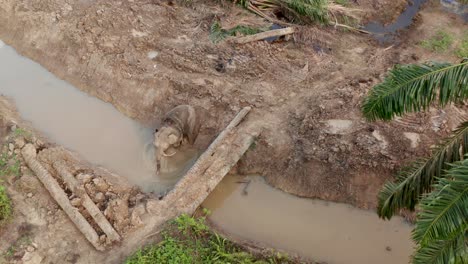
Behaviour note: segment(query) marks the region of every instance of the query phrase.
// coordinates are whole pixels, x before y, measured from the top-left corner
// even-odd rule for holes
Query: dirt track
[[[200,108],[206,121],[202,128],[202,135],[197,144],[203,149],[242,106],[250,105],[256,108],[251,118],[267,128],[255,146],[238,165],[239,173],[259,173],[265,175],[272,185],[297,195],[350,203],[363,208],[375,207],[375,196],[381,184],[392,175],[393,170],[409,157],[422,154],[435,138],[453,126],[447,115],[439,118],[443,128],[435,132],[428,116],[423,115],[410,117],[399,123],[365,123],[360,114],[359,106],[366,92],[381,79],[385,70],[395,63],[409,63],[423,60],[433,55],[414,45],[418,39],[430,33],[433,28],[417,28],[419,34],[413,40],[389,49],[377,46],[368,36],[325,29],[321,30],[310,28],[296,36],[296,43],[288,42],[271,44],[259,42],[240,46],[223,43],[216,45],[209,41],[209,27],[218,17],[224,27],[238,23],[263,24],[262,20],[229,4],[223,9],[215,3],[199,1],[188,7],[169,2],[138,1],[125,1],[115,2],[82,0],[78,1],[56,0],[26,1],[0,0],[0,38],[26,56],[40,63],[53,73],[89,93],[113,104],[122,112],[146,124],[154,124],[163,112],[178,104],[187,103]],[[385,1],[359,1],[356,7],[366,10],[365,17],[379,17],[375,2],[384,5]],[[411,140],[404,137],[403,132],[416,133],[421,142],[417,147],[408,149]],[[448,15],[440,19],[440,24],[460,21]],[[404,1],[387,8],[397,15]],[[429,7],[428,12],[443,16]]]

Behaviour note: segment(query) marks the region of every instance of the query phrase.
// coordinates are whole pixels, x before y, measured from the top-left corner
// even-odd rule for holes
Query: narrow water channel
[[[314,259],[334,263],[373,263],[392,264],[407,263],[412,247],[410,240],[411,227],[404,223],[401,218],[395,218],[389,222],[380,221],[374,212],[356,209],[346,205],[308,199],[297,198],[274,189],[265,184],[260,177],[252,177],[248,186],[236,183],[234,177],[227,177],[214,191],[204,204],[213,212],[211,220],[225,230],[240,237],[276,247],[296,252]],[[160,191],[174,184],[174,175],[181,176],[199,153],[192,151],[178,157],[173,161],[180,167],[170,172],[170,178],[155,178],[152,163],[152,128],[145,127],[121,114],[112,106],[86,94],[54,76],[38,64],[17,54],[12,48],[0,42],[0,93],[9,97],[14,101],[21,116],[53,141],[75,151],[92,163],[104,166],[127,178],[147,191]]]
[[[349,205],[310,199],[299,198],[273,188],[265,183],[264,178],[257,176],[252,176],[244,178],[233,176],[227,176],[210,195],[205,201],[203,206],[209,209],[212,213],[209,219],[226,232],[239,238],[254,241],[259,241],[268,246],[292,251],[317,261],[323,261],[330,264],[404,264],[409,262],[409,258],[412,252],[413,244],[410,239],[410,234],[412,227],[399,217],[395,217],[390,221],[379,220],[375,212],[358,209]]]

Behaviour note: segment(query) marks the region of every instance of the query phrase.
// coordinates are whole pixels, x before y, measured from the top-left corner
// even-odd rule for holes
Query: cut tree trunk
[[[66,194],[55,179],[50,174],[40,163],[36,158],[36,148],[31,144],[27,144],[22,150],[22,154],[28,166],[36,175],[51,195],[76,226],[83,234],[90,243],[99,251],[105,251],[104,247],[99,242],[99,236],[93,228],[79,211],[73,206],[71,204]]]
[[[107,236],[111,242],[120,241],[120,236],[106,218],[101,211],[91,199],[86,192],[83,185],[82,187],[72,174],[68,170],[65,164],[61,161],[56,161],[53,165],[64,181],[67,185],[70,190],[80,198],[83,206],[90,214],[94,220],[97,224]]]

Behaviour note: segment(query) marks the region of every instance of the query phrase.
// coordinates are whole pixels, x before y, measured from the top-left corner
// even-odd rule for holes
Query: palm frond
[[[448,168],[446,164],[462,160],[465,154],[468,153],[468,122],[463,122],[457,129],[453,131],[450,137],[433,149],[431,157],[415,163],[411,166],[401,171],[399,176],[395,182],[387,182],[383,187],[378,196],[378,206],[377,211],[379,216],[385,219],[389,219],[402,208],[413,210],[423,194],[431,191],[436,178],[444,177],[443,170]]]
[[[466,230],[468,223],[468,159],[451,165],[452,167],[446,174],[445,178],[441,178],[435,186],[433,192],[423,198],[420,203],[422,211],[418,213],[418,220],[412,237],[418,242],[424,244],[431,240],[443,239],[448,234],[457,230],[464,225]]]
[[[468,253],[467,237],[468,233],[468,159],[453,164],[447,172],[445,178],[441,178],[434,188],[433,192],[423,198],[420,203],[421,207],[413,234],[413,239],[420,245],[414,257],[414,263],[454,263],[457,257],[463,257],[463,255]]]
[[[365,117],[371,121],[378,119],[387,120],[391,119],[396,115],[400,116],[406,113],[424,110],[428,108],[436,99],[439,106],[444,106],[451,102],[458,102],[462,101],[468,97],[468,60],[465,60],[458,64],[442,63],[428,63],[420,65],[413,64],[409,65],[397,66],[391,70],[383,82],[373,87],[363,104],[362,111]]]
[[[464,264],[468,263],[468,243],[466,238],[468,225],[465,224],[465,226],[461,226],[460,229],[455,231],[448,236],[442,239],[439,239],[418,248],[413,256],[413,264],[425,264],[429,263],[434,264],[445,264],[449,263],[458,264]]]

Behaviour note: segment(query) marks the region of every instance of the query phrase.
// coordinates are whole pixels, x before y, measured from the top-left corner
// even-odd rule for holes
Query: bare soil
[[[392,122],[366,123],[360,112],[361,102],[371,87],[382,80],[385,72],[395,64],[420,62],[431,60],[458,61],[451,52],[436,54],[420,47],[419,42],[441,29],[448,30],[459,39],[466,25],[459,17],[443,12],[433,3],[426,4],[412,27],[402,34],[403,43],[393,46],[380,46],[367,35],[340,31],[333,28],[304,27],[291,41],[274,43],[258,42],[239,46],[225,41],[214,45],[209,39],[209,26],[218,19],[227,27],[239,24],[266,25],[263,20],[226,2],[221,6],[215,1],[194,1],[189,7],[173,1],[130,0],[126,1],[82,0],[0,0],[0,38],[19,52],[41,64],[54,74],[88,93],[112,104],[125,114],[145,124],[156,124],[164,112],[179,104],[190,104],[200,109],[204,120],[197,146],[204,149],[241,108],[248,105],[254,108],[250,118],[265,128],[255,145],[238,164],[237,171],[242,174],[258,173],[264,175],[271,185],[296,195],[349,203],[361,208],[375,208],[378,189],[387,180],[392,178],[396,170],[414,158],[428,153],[428,147],[456,126],[461,118],[466,117],[466,106],[450,106],[442,110],[432,109],[426,113],[410,115]],[[1,242],[0,251],[18,239],[31,222],[38,227],[50,250],[42,252],[40,256],[58,254],[55,260],[64,259],[70,263],[88,263],[82,256],[90,253],[77,233],[42,188],[37,188],[32,199],[26,199],[28,192],[18,189],[9,190],[19,211],[12,226],[0,231]],[[350,1],[353,6],[364,10],[364,20],[377,20],[388,23],[398,16],[407,1],[373,0]],[[4,107],[2,114],[16,115],[9,107]],[[49,221],[48,215],[58,218]]]

